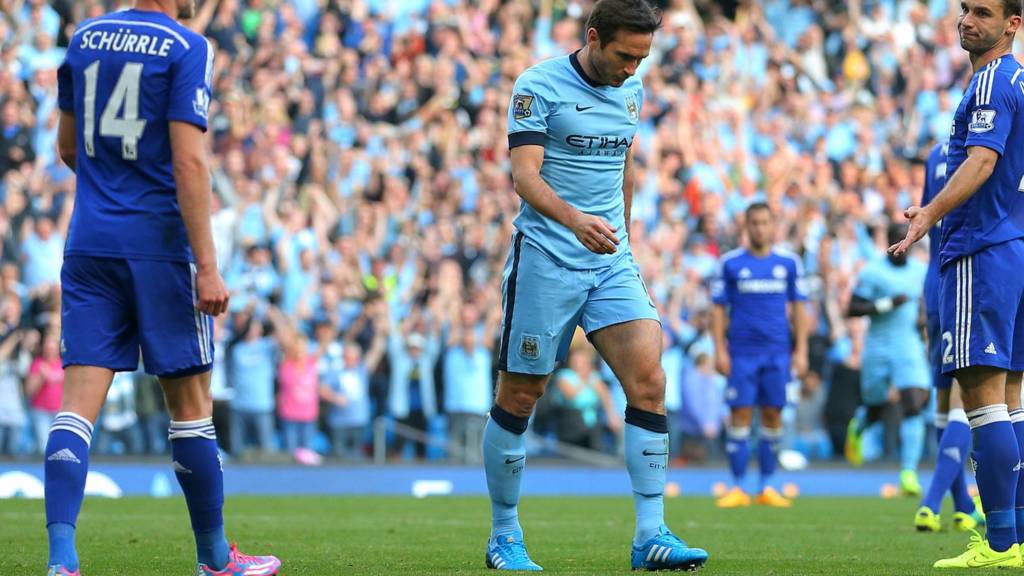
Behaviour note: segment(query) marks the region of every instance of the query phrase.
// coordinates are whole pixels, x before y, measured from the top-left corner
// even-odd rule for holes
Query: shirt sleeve
[[[181,121],[191,123],[206,131],[208,119],[208,113],[212,92],[211,86],[214,54],[209,42],[202,40],[191,45],[171,67],[171,93],[168,120]]]
[[[728,305],[730,301],[730,292],[728,284],[727,271],[724,262],[720,260],[716,266],[714,275],[711,281],[711,295],[713,303],[719,305]]]
[[[1002,156],[1016,115],[1017,101],[1015,93],[1019,88],[1009,82],[1001,75],[996,74],[997,67],[986,72],[978,83],[969,117],[968,131],[965,146],[981,146],[994,150]]]
[[[790,257],[790,267],[787,284],[787,295],[789,301],[807,301],[807,297],[806,280],[803,267],[798,257]]]
[[[516,81],[508,111],[508,143],[510,149],[523,145],[543,145],[546,137],[547,129],[547,121],[551,106],[547,94],[546,82],[540,73],[535,70],[531,69],[523,73]]]
[[[861,272],[857,280],[856,286],[853,291],[853,296],[868,300],[873,300],[878,297],[872,272],[870,266],[866,266]]]
[[[58,105],[61,110],[67,112],[74,112],[74,95],[73,76],[71,68],[66,57],[58,69],[57,73],[58,91]]]

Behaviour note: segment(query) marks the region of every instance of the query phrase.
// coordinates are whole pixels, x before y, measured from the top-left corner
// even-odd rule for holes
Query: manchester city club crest
[[[626,101],[626,106],[627,112],[629,116],[630,121],[634,123],[638,122],[639,118],[639,114],[637,102],[634,97],[629,97]]]

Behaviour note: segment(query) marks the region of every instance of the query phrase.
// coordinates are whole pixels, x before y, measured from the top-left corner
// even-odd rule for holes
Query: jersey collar
[[[586,83],[592,87],[597,88],[605,86],[605,85],[593,79],[586,73],[578,59],[578,54],[580,50],[577,50],[569,55],[569,59],[572,66],[578,74]]]

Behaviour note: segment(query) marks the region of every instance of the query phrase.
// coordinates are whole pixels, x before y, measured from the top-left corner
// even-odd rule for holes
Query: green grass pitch
[[[489,526],[489,504],[484,497],[441,497],[418,500],[394,497],[235,497],[228,500],[226,515],[229,533],[245,552],[278,555],[284,561],[283,575],[388,574],[495,574],[484,569],[484,548]],[[701,574],[814,575],[892,575],[937,574],[930,566],[935,559],[962,553],[969,537],[962,533],[919,534],[911,527],[916,501],[907,499],[833,498],[802,498],[789,510],[759,508],[718,511],[709,498],[667,499],[667,522],[692,545],[705,547],[712,556]],[[130,498],[121,500],[87,499],[79,525],[78,544],[84,576],[133,575],[187,576],[193,573],[194,550],[183,500]],[[519,507],[532,557],[550,573],[593,574],[628,573],[628,547],[633,528],[631,498],[544,498],[527,496]],[[0,576],[41,575],[45,573],[46,546],[43,501],[0,500]]]

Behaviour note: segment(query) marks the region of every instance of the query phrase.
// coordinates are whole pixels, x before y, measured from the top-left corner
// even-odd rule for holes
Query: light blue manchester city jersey
[[[894,266],[887,257],[879,257],[867,264],[861,271],[853,295],[872,301],[882,298],[894,298],[900,295],[908,296],[908,301],[886,313],[872,316],[865,344],[866,353],[897,354],[923,354],[923,343],[918,326],[921,301],[927,266],[917,260],[909,259],[904,266]]]
[[[620,87],[597,84],[585,74],[575,54],[543,61],[526,70],[516,81],[508,113],[509,149],[524,145],[540,145],[544,147],[544,160],[540,175],[564,201],[582,212],[603,217],[615,230],[620,241],[615,254],[595,254],[581,244],[570,229],[538,212],[524,201],[514,224],[527,240],[539,247],[560,264],[570,269],[595,269],[609,266],[629,250],[624,218],[623,173],[625,158],[635,136],[643,99],[643,83],[634,75]]]

